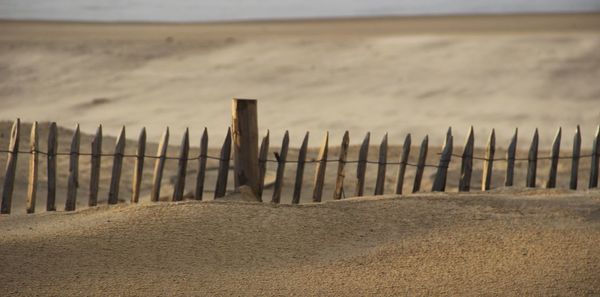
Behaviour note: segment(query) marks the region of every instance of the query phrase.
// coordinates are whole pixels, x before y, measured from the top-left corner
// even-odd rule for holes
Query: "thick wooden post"
[[[344,191],[345,166],[346,165],[347,155],[349,144],[349,132],[345,130],[340,148],[338,163],[338,167],[336,179],[336,184],[333,197],[334,200],[338,200],[342,198]]]
[[[58,132],[56,123],[52,122],[49,127],[48,137],[47,154],[47,196],[46,211],[55,211],[56,209],[55,203],[56,199],[56,166],[57,168],[56,156],[58,141],[57,143]]]
[[[358,197],[363,196],[364,192],[365,177],[367,165],[368,152],[369,148],[370,136],[370,132],[367,133],[362,143],[359,151],[357,167],[357,178],[355,194]]]
[[[198,171],[196,181],[195,200],[202,200],[203,196],[207,160],[208,146],[208,134],[206,126],[201,137],[200,152],[198,166]]]
[[[78,174],[79,161],[80,139],[80,131],[79,124],[77,124],[72,140],[71,144],[70,153],[69,172],[67,194],[67,198],[65,204],[65,211],[74,211],[76,207],[77,189],[79,185]]]
[[[465,144],[462,156],[461,165],[461,173],[459,183],[459,191],[463,191],[467,192],[470,191],[470,186],[472,174],[473,155],[474,149],[474,131],[473,126],[471,126],[468,133]]]
[[[596,188],[598,185],[599,170],[600,156],[600,126],[598,126],[593,143],[592,147],[591,166],[590,171],[589,188]]]
[[[151,201],[156,202],[160,200],[160,195],[161,183],[165,164],[169,138],[169,129],[168,126],[163,134],[158,146],[157,158],[155,162],[154,172],[153,177],[153,183],[151,195]]]
[[[96,132],[91,144],[91,156],[90,179],[90,189],[89,193],[88,206],[92,207],[97,205],[100,175],[101,169],[102,141],[102,125],[99,125]]]
[[[581,126],[577,125],[573,140],[572,161],[571,166],[570,189],[575,190],[577,189],[578,181],[578,177],[579,165],[581,149],[581,136],[580,127]]]
[[[258,161],[259,163],[259,192],[257,198],[260,201],[262,201],[262,193],[263,195],[265,177],[267,166],[267,159],[268,155],[270,138],[270,133],[268,129],[266,134],[263,138],[260,145]]]
[[[538,151],[539,139],[538,129],[536,128],[532,141],[529,152],[528,159],[528,168],[526,180],[526,186],[533,188],[536,186],[537,162]]]
[[[258,130],[257,107],[257,100],[245,99],[234,99],[232,103],[232,126],[234,169],[234,179],[235,189],[245,184],[250,187],[255,197],[259,197],[259,184],[258,149]]]
[[[388,134],[386,133],[383,138],[379,150],[378,171],[377,175],[375,188],[374,195],[383,195],[384,191],[385,184],[387,156]]]
[[[2,200],[0,208],[0,213],[4,214],[8,214],[11,212],[12,198],[14,187],[14,183],[15,179],[20,137],[20,119],[17,119],[13,124],[11,131],[11,136],[8,151],[8,155],[6,169],[6,173],[4,179],[4,185],[2,195]]]
[[[38,128],[38,123],[34,122],[32,125],[30,137],[30,149],[29,172],[27,204],[27,213],[34,213],[36,204],[37,185],[38,177],[38,134],[37,132]]]
[[[445,192],[447,178],[447,174],[448,168],[450,163],[453,150],[453,137],[451,133],[451,128],[449,128],[446,137],[442,150],[440,157],[436,174],[432,187],[432,192],[438,191]]]
[[[298,156],[297,168],[293,195],[292,200],[292,204],[297,204],[300,202],[304,171],[306,159],[308,141],[309,139],[309,132],[307,131],[303,140]]]
[[[508,147],[506,155],[507,161],[507,166],[505,178],[505,187],[509,187],[513,186],[514,178],[514,168],[516,156],[516,151],[518,135],[518,129],[517,127]]]
[[[215,189],[214,198],[220,198],[225,196],[227,184],[231,151],[232,138],[231,135],[231,130],[232,129],[228,128],[227,134],[221,149],[219,165],[216,184]]]
[[[172,201],[179,201],[183,200],[184,193],[185,187],[185,182],[187,169],[187,165],[189,153],[189,130],[190,129],[186,128],[182,141],[181,145],[180,150],[177,173],[174,187],[174,191],[172,197]]]
[[[559,159],[560,147],[561,138],[562,130],[563,129],[559,128],[554,140],[552,147],[551,154],[550,159],[551,157],[551,162],[549,172],[549,176],[546,184],[546,188],[555,188],[556,186],[557,171]]]
[[[414,182],[412,192],[415,193],[419,191],[420,191],[421,184],[427,157],[428,147],[428,135],[426,135],[421,144],[417,165]]]
[[[281,192],[283,184],[286,163],[289,143],[289,135],[288,131],[286,131],[283,138],[281,147],[279,155],[276,154],[277,164],[276,178],[275,181],[272,198],[271,203],[280,203]]]
[[[123,126],[116,141],[113,162],[113,166],[110,186],[109,191],[108,204],[117,204],[119,197],[119,192],[121,176],[123,159],[124,152],[126,143],[125,130],[125,126]]]
[[[144,163],[146,147],[146,130],[144,126],[139,134],[138,141],[138,145],[136,153],[136,156],[132,181],[132,192],[131,203],[139,203],[140,190],[143,174]]]
[[[405,174],[411,148],[411,134],[409,133],[406,137],[402,148],[402,152],[399,167],[396,183],[395,194],[401,195],[403,192]]]
[[[493,171],[493,166],[495,151],[495,131],[493,128],[486,148],[485,160],[484,160],[482,180],[482,188],[481,186],[482,191],[486,191],[490,189]]]
[[[313,202],[321,202],[322,194],[324,186],[325,175],[327,162],[328,150],[328,142],[329,132],[326,132],[319,153],[315,172],[315,176],[313,192]]]

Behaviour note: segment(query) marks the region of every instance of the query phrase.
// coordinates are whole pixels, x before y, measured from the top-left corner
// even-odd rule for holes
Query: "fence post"
[[[326,132],[319,153],[315,172],[315,176],[313,192],[313,202],[321,202],[322,194],[324,186],[324,182],[327,162],[328,150],[328,146],[329,132]]]
[[[357,170],[357,178],[355,194],[358,197],[363,196],[364,190],[365,177],[367,165],[368,152],[369,148],[370,136],[370,132],[367,132],[363,141],[360,148],[358,157]]]
[[[490,190],[493,171],[493,166],[495,151],[495,131],[493,128],[486,148],[485,160],[484,161],[482,177],[482,185],[481,190],[484,191]]]
[[[432,192],[439,191],[444,192],[446,187],[447,173],[448,169],[451,159],[453,148],[453,137],[451,133],[451,128],[449,128],[446,137],[442,150],[440,157],[439,163],[434,181],[432,187]]]
[[[508,147],[506,155],[507,157],[507,166],[505,180],[505,187],[509,187],[513,186],[514,176],[514,168],[516,156],[516,152],[518,133],[518,129],[517,127]]]
[[[427,157],[428,147],[428,135],[426,135],[421,144],[419,154],[415,176],[412,193],[415,193],[420,191],[421,184]]]
[[[225,196],[226,192],[228,176],[231,151],[231,145],[232,141],[231,132],[231,128],[228,128],[228,130],[223,144],[221,150],[216,184],[215,186],[214,199],[220,198]]]
[[[556,188],[557,171],[559,159],[560,147],[561,138],[562,130],[563,129],[559,128],[554,140],[552,147],[551,154],[551,165],[549,171],[549,176],[546,184],[546,188]]]
[[[49,127],[48,137],[47,152],[47,194],[46,211],[55,211],[56,209],[55,203],[56,189],[56,169],[57,165],[56,156],[58,141],[57,143],[58,131],[57,126],[55,122],[52,122]]]
[[[598,187],[598,175],[599,167],[600,159],[599,161],[600,155],[600,125],[599,125],[596,132],[592,147],[591,166],[590,170],[589,189]]]
[[[77,190],[79,182],[78,175],[79,161],[80,139],[80,128],[78,123],[77,125],[72,138],[70,153],[69,170],[67,197],[65,204],[65,211],[74,211],[76,208]]]
[[[383,138],[379,148],[379,152],[378,171],[377,175],[375,188],[374,195],[383,195],[384,193],[385,182],[386,172],[387,154],[388,138],[388,134],[386,133]]]
[[[297,169],[296,174],[292,204],[297,204],[300,202],[304,171],[306,158],[308,141],[309,139],[309,132],[307,131],[304,138],[300,149],[298,155]]]
[[[99,186],[100,173],[101,165],[102,143],[102,125],[99,125],[96,132],[91,144],[91,157],[90,180],[90,184],[88,206],[92,207],[97,205],[97,201]]]
[[[38,132],[38,123],[34,122],[32,125],[30,139],[30,149],[29,172],[28,190],[27,209],[27,213],[34,213],[36,204],[37,185],[38,177]]]
[[[146,130],[143,126],[139,135],[135,162],[133,175],[132,182],[132,192],[131,203],[138,203],[140,194],[140,188],[142,180],[143,174],[144,162],[146,147]]]
[[[126,142],[125,131],[125,126],[123,126],[117,139],[116,142],[114,154],[111,181],[109,191],[108,204],[116,204],[118,203],[121,174],[122,170],[123,158]]]
[[[172,197],[172,201],[179,201],[183,200],[184,192],[185,188],[185,184],[187,169],[187,165],[189,153],[189,130],[190,129],[186,128],[182,141],[180,149],[180,154],[179,156],[177,173]]]
[[[260,191],[259,186],[258,149],[258,130],[257,107],[257,100],[249,99],[240,99],[234,98],[232,102],[232,134],[234,167],[234,179],[235,189],[243,185],[249,186],[257,200],[260,201],[259,196]]]
[[[283,138],[281,147],[280,152],[277,159],[277,165],[276,178],[273,191],[272,198],[271,202],[276,204],[280,203],[281,192],[283,185],[284,178],[285,168],[287,157],[289,142],[289,135],[288,131],[286,131]]]
[[[335,189],[333,199],[338,200],[342,198],[344,190],[345,167],[347,158],[347,154],[349,145],[349,132],[345,131],[342,141],[339,154],[338,164],[338,168],[337,172]]]
[[[11,131],[11,138],[10,140],[8,156],[6,168],[6,172],[4,180],[4,185],[2,195],[2,200],[0,209],[0,213],[4,214],[8,214],[11,212],[12,198],[13,193],[16,170],[18,155],[19,144],[20,134],[20,119],[17,119],[13,124]]]
[[[579,125],[577,125],[573,140],[572,162],[571,167],[570,189],[575,190],[577,189],[579,164],[581,148],[581,134]]]
[[[198,171],[196,181],[195,200],[202,200],[203,196],[204,188],[204,184],[206,168],[208,148],[208,134],[206,126],[201,137],[200,152],[198,166]]]
[[[473,155],[474,149],[474,130],[472,125],[469,130],[467,138],[465,144],[462,156],[461,165],[461,173],[460,177],[458,190],[461,191],[466,191],[466,192],[470,191],[470,186],[472,174]]]
[[[410,152],[411,146],[411,134],[409,133],[406,137],[402,148],[402,152],[399,167],[398,173],[396,181],[396,185],[395,194],[400,195],[402,194],[406,169]]]
[[[166,159],[166,155],[168,147],[169,135],[169,129],[168,126],[163,134],[158,146],[157,158],[155,164],[153,176],[153,183],[151,195],[151,201],[155,202],[159,201],[161,192],[160,192],[163,173]]]
[[[534,188],[536,184],[537,162],[538,150],[539,138],[538,129],[536,128],[530,148],[528,158],[528,168],[526,180],[526,186],[529,187]]]

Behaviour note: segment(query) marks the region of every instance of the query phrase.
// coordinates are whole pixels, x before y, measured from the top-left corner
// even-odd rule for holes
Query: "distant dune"
[[[261,133],[269,129],[276,140],[289,128],[293,146],[298,146],[306,129],[316,134],[329,130],[334,139],[340,139],[345,129],[351,130],[351,143],[358,143],[366,131],[372,131],[376,139],[389,131],[391,143],[400,143],[408,132],[420,138],[429,133],[434,144],[441,144],[446,128],[451,125],[461,140],[472,124],[480,146],[491,128],[497,128],[499,142],[508,141],[514,127],[519,126],[524,135],[532,135],[534,127],[541,128],[541,144],[549,144],[556,128],[562,126],[570,130],[581,123],[584,135],[591,135],[600,117],[600,111],[593,107],[600,97],[600,14],[575,14],[571,15],[542,15],[388,18],[201,24],[105,24],[0,22],[0,119],[50,120],[69,127],[81,122],[83,131],[92,132],[99,123],[105,124],[105,133],[115,135],[123,124],[138,132],[142,125],[148,127],[149,139],[157,139],[167,124],[177,136],[187,127],[197,136],[206,125],[210,131],[223,133],[230,121],[230,98],[258,98]],[[590,144],[587,136],[583,145]]]

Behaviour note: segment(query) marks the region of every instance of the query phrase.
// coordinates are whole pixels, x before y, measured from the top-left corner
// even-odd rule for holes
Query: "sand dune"
[[[3,292],[8,295],[28,296],[51,295],[55,296],[158,295],[181,296],[197,295],[224,296],[235,295],[258,296],[305,295],[346,296],[448,295],[477,296],[485,295],[592,296],[600,294],[600,250],[600,201],[596,192],[566,195],[562,192],[506,191],[490,194],[448,194],[354,199],[318,204],[291,206],[234,202],[209,202],[161,203],[152,205],[104,207],[71,213],[39,214],[31,216],[2,216],[0,227],[0,274]]]
[[[107,134],[116,135],[123,124],[137,131],[146,125],[150,139],[157,140],[165,126],[172,126],[174,135],[179,135],[189,126],[193,135],[199,135],[204,127],[223,133],[230,121],[230,101],[232,97],[259,98],[260,131],[269,129],[277,140],[289,128],[293,143],[299,143],[304,132],[323,133],[328,129],[339,140],[346,129],[359,136],[371,130],[377,138],[389,131],[391,143],[400,144],[407,132],[419,137],[430,134],[433,143],[441,144],[447,126],[453,126],[461,138],[473,124],[478,135],[486,135],[493,128],[497,129],[499,141],[507,141],[516,125],[530,136],[536,126],[541,128],[541,143],[548,146],[558,125],[570,129],[581,123],[585,135],[592,134],[600,114],[594,106],[600,95],[600,88],[596,82],[600,76],[600,17],[596,15],[576,15],[400,18],[354,20],[162,25],[150,24],[101,24],[0,22],[0,119],[20,117],[27,121],[56,121],[69,128],[81,122],[83,131],[93,132],[97,124],[103,123]],[[358,143],[361,138],[351,137],[351,143]]]

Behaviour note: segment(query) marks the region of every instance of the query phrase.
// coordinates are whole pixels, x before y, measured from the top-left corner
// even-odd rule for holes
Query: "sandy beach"
[[[311,132],[308,160],[317,158],[318,146],[325,131],[331,131],[329,158],[336,159],[344,130],[350,130],[349,160],[357,159],[358,145],[368,130],[372,132],[369,160],[377,161],[380,137],[390,133],[389,161],[398,162],[405,134],[412,133],[411,163],[416,162],[419,142],[427,134],[431,137],[427,164],[437,164],[447,126],[453,126],[455,152],[460,154],[469,125],[475,125],[475,156],[482,156],[490,129],[497,128],[497,157],[503,157],[515,127],[519,127],[517,158],[526,158],[534,128],[540,128],[540,156],[547,156],[557,127],[563,126],[562,156],[571,155],[572,133],[578,123],[583,129],[583,155],[590,154],[593,133],[600,122],[600,14],[556,15],[528,15],[380,18],[191,24],[0,22],[0,148],[7,149],[12,119],[22,118],[20,150],[28,150],[30,122],[39,121],[40,150],[45,151],[49,120],[59,122],[59,152],[67,152],[75,124],[82,124],[81,152],[90,152],[91,135],[99,123],[104,125],[103,152],[112,153],[120,126],[127,126],[126,154],[134,154],[141,126],[148,129],[147,154],[156,154],[158,138],[167,125],[171,128],[170,157],[178,154],[181,134],[187,126],[191,132],[191,156],[197,156],[200,132],[209,127],[209,155],[217,156],[230,120],[231,97],[259,98],[259,131],[272,133],[269,156],[278,151],[285,129],[292,135],[288,160],[296,160],[301,138],[307,130]],[[346,165],[345,200],[332,201],[337,163],[328,164],[322,203],[310,203],[315,163],[306,164],[301,205],[290,205],[296,165],[286,166],[281,204],[239,202],[239,194],[231,193],[221,201],[212,200],[218,162],[209,159],[203,201],[166,202],[172,194],[177,162],[169,159],[166,164],[160,203],[149,202],[154,161],[146,158],[139,205],[130,204],[133,158],[124,159],[119,205],[106,206],[113,158],[102,157],[98,207],[88,208],[90,156],[81,156],[76,212],[64,213],[69,156],[58,156],[57,212],[46,212],[46,159],[41,157],[36,214],[25,214],[28,155],[19,155],[12,214],[0,216],[0,290],[8,296],[283,296],[488,296],[600,296],[600,189],[587,190],[591,159],[583,158],[579,166],[579,191],[567,190],[572,160],[560,159],[556,189],[542,189],[549,173],[549,160],[538,161],[537,189],[525,189],[526,160],[515,164],[515,188],[503,188],[506,162],[495,162],[490,192],[481,192],[482,161],[473,162],[472,193],[457,193],[461,163],[454,159],[448,170],[447,193],[429,193],[436,169],[426,168],[421,193],[392,196],[398,165],[388,165],[384,196],[351,197],[355,187],[356,164]],[[194,190],[197,163],[189,162],[185,192],[188,198]],[[270,201],[276,163],[268,163],[264,201]],[[377,165],[368,165],[365,193],[373,194]],[[408,167],[403,191],[409,194],[416,170]],[[7,156],[1,153],[0,168],[4,168]],[[228,190],[234,190],[231,171]]]

